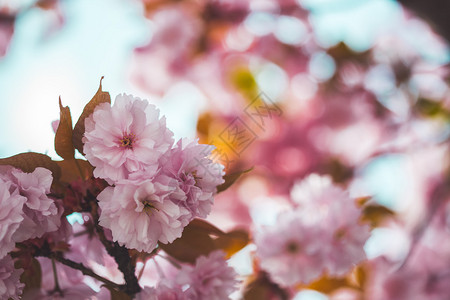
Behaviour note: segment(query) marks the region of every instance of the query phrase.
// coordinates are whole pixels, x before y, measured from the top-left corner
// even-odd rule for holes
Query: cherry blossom
[[[22,291],[24,284],[19,281],[21,273],[24,271],[20,269],[15,269],[13,259],[8,255],[0,259],[0,299],[11,299],[17,300],[22,293]]]
[[[15,241],[13,238],[14,233],[16,232],[24,218],[22,210],[26,199],[25,197],[20,195],[17,187],[8,179],[4,180],[4,179],[0,172],[0,258],[3,258],[10,251],[14,249],[15,245]]]
[[[221,251],[215,251],[206,256],[200,256],[196,261],[195,266],[186,265],[182,267],[176,278],[176,283],[184,288],[184,292],[188,299],[193,299],[204,300],[209,299],[214,300],[229,299],[229,295],[236,290],[237,284],[238,282],[236,278],[237,274],[232,267],[228,266],[225,259],[225,254]]]
[[[216,192],[216,187],[225,181],[223,180],[224,170],[224,166],[214,162],[208,157],[215,146],[198,144],[198,141],[191,141],[187,139],[181,139],[171,151],[161,158],[162,173],[175,179],[180,189],[184,193],[175,195],[172,198],[175,202],[189,210],[192,214],[192,218],[197,217],[205,218],[210,213],[213,203],[213,197]]]
[[[173,133],[166,127],[165,117],[159,118],[159,110],[153,105],[149,104],[147,100],[142,100],[131,95],[121,94],[116,97],[113,107],[106,103],[100,104],[85,122],[86,131],[83,138],[84,146],[83,150],[89,162],[95,167],[94,176],[107,180],[110,184],[129,177],[129,174],[146,169],[156,171],[158,167],[158,160],[172,145],[173,141],[172,137]]]
[[[113,239],[123,245],[142,251],[151,252],[156,246],[157,242],[168,243],[181,236],[183,229],[187,224],[185,218],[189,214],[188,210],[176,204],[170,200],[170,195],[177,191],[175,187],[166,181],[167,177],[161,176],[152,180],[149,179],[141,182],[137,185],[132,183],[127,183],[119,184],[114,187],[108,187],[98,195],[99,207],[101,208],[100,225],[112,230]]]

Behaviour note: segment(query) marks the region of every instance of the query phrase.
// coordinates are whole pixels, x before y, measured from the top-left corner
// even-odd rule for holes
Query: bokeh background
[[[312,172],[330,175],[335,182],[347,186],[355,197],[373,196],[376,202],[396,214],[405,231],[412,231],[428,213],[430,181],[446,172],[450,113],[448,78],[449,50],[442,15],[446,5],[436,0],[434,10],[421,10],[420,1],[406,1],[406,8],[394,0],[255,0],[251,1],[99,0],[44,0],[38,1],[0,0],[0,158],[29,151],[45,153],[56,160],[51,122],[59,118],[58,97],[70,108],[74,123],[97,89],[103,75],[103,90],[109,91],[113,99],[121,92],[147,99],[158,106],[177,138],[198,136],[202,142],[215,144],[218,149],[216,158],[226,165],[227,172],[255,167],[236,187],[219,196],[211,219],[224,228],[243,226],[251,228],[274,222],[277,212],[284,208],[293,183]],[[401,258],[408,252],[406,238],[395,224],[374,229],[365,248],[370,259],[385,254]],[[225,142],[224,134],[237,117],[253,131],[256,138],[241,151]],[[273,109],[273,116],[266,110],[264,126],[255,125],[248,113],[260,100]],[[301,299],[328,299],[324,295],[306,291],[296,298]],[[242,274],[251,273],[251,262],[243,263],[241,258],[238,265]]]

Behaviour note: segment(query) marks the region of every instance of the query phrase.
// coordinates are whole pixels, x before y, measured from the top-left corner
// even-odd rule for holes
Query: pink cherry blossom
[[[332,276],[342,276],[355,265],[365,259],[364,245],[370,234],[368,225],[360,224],[359,220],[361,213],[346,191],[334,185],[329,177],[312,174],[295,185],[291,192],[292,198],[299,206],[293,210],[282,212],[278,217],[276,225],[263,228],[255,234],[255,242],[258,247],[257,254],[261,259],[261,267],[269,273],[273,280],[281,285],[290,286],[300,282],[306,283],[318,278],[326,273]]]
[[[320,229],[313,224],[309,224],[302,219],[301,213],[297,210],[282,212],[278,217],[276,225],[265,227],[255,233],[254,241],[257,246],[257,250],[256,254],[260,258],[261,268],[269,274],[273,281],[283,286],[289,286],[300,282],[307,283],[320,276],[323,271],[322,263],[324,256],[322,252],[323,242],[320,238]]]
[[[365,253],[363,247],[370,234],[368,225],[360,224],[359,220],[361,213],[360,209],[356,207],[355,203],[349,196],[348,192],[333,184],[331,178],[327,176],[320,176],[316,174],[311,174],[303,180],[296,183],[291,191],[291,196],[294,201],[300,205],[299,208],[304,216],[305,220],[309,219],[318,224],[321,228],[323,232],[320,237],[328,240],[329,247],[324,247],[327,251],[326,256],[328,260],[324,260],[325,267],[331,275],[343,275],[355,264],[365,259]]]
[[[85,155],[89,162],[95,167],[94,176],[105,179],[111,184],[128,177],[130,173],[146,169],[153,169],[156,173],[158,160],[173,144],[172,133],[166,126],[165,117],[159,118],[159,110],[145,100],[125,94],[121,94],[116,97],[113,107],[106,103],[100,104],[85,122],[86,131],[83,138]]]
[[[229,299],[230,294],[237,290],[238,281],[236,278],[237,274],[232,267],[228,266],[225,257],[225,253],[219,250],[211,253],[207,256],[201,256],[196,261],[195,266],[186,265],[182,267],[176,278],[176,283],[183,287],[184,292],[188,299],[209,300],[218,300]]]
[[[22,269],[14,269],[14,262],[12,258],[8,255],[1,259],[0,260],[0,299],[12,299],[17,300],[22,293],[22,291],[24,284],[20,282],[20,276],[23,271]]]
[[[113,240],[119,242],[119,244],[142,251],[150,252],[155,248],[158,241],[165,243],[169,243],[181,236],[184,226],[187,226],[186,217],[190,215],[187,210],[171,201],[169,196],[177,189],[173,186],[166,183],[166,176],[160,176],[156,179],[143,181],[139,185],[128,182],[124,184],[119,184],[114,187],[108,187],[98,195],[99,205],[101,209],[100,225],[112,230]]]
[[[59,228],[61,215],[63,211],[62,206],[59,210],[54,201],[47,196],[50,192],[50,188],[53,179],[51,171],[47,169],[39,167],[35,169],[32,173],[27,173],[9,166],[2,166],[0,170],[0,177],[11,182],[11,186],[16,188],[19,194],[25,198],[25,201],[22,208],[22,215],[23,219],[11,238],[16,242],[21,242],[31,238],[42,237],[43,233],[55,231]]]
[[[38,167],[31,173],[26,173],[14,168],[11,172],[12,179],[17,185],[21,194],[27,198],[23,208],[24,218],[19,228],[14,235],[14,239],[18,242],[31,238],[40,237],[45,233],[56,231],[60,225],[60,220],[63,209],[59,210],[54,201],[47,196],[50,192],[50,188],[53,179],[51,171],[47,169]]]
[[[13,250],[15,246],[15,242],[13,239],[13,235],[19,227],[23,219],[23,213],[22,211],[26,198],[20,195],[17,187],[8,178],[4,178],[0,172],[0,259],[4,257],[9,251]]]
[[[189,210],[192,214],[192,218],[197,217],[205,218],[210,212],[214,201],[213,197],[216,192],[217,186],[224,182],[223,178],[224,172],[224,166],[214,162],[208,157],[215,146],[200,144],[196,141],[191,141],[187,139],[183,139],[178,141],[175,147],[161,159],[162,173],[175,179],[180,189],[184,193],[180,194],[174,194],[172,197],[176,202]]]

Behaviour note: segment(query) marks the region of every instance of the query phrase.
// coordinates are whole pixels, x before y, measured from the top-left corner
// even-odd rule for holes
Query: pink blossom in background
[[[177,194],[172,197],[177,204],[181,205],[190,211],[192,218],[198,217],[205,218],[210,212],[212,207],[217,186],[223,183],[224,166],[214,162],[208,157],[215,146],[198,144],[198,141],[191,141],[187,139],[183,139],[178,141],[174,148],[161,158],[162,173],[172,178],[174,178],[183,194]]]
[[[230,294],[237,290],[237,286],[238,282],[237,278],[237,274],[232,267],[228,266],[226,260],[224,252],[219,250],[210,253],[208,256],[201,256],[196,261],[195,266],[190,266],[186,265],[182,267],[176,278],[176,283],[182,287],[188,299],[209,300],[218,300],[229,299]]]
[[[156,171],[158,167],[157,163],[162,154],[166,152],[173,144],[172,133],[166,126],[165,117],[159,118],[159,110],[145,100],[121,93],[116,98],[114,105],[110,106],[107,102],[97,106],[93,114],[85,120],[86,131],[83,138],[84,146],[83,150],[88,161],[95,167],[94,176],[105,179],[111,184],[129,177],[130,173],[145,170],[152,170]]]
[[[142,251],[151,252],[156,246],[157,242],[168,243],[181,236],[183,229],[187,224],[186,220],[190,214],[188,210],[176,204],[170,200],[170,195],[177,191],[173,184],[169,185],[171,181],[165,183],[166,177],[162,176],[152,180],[148,179],[140,182],[139,185],[128,183],[119,184],[114,187],[108,187],[99,194],[97,198],[101,209],[100,220],[100,225],[112,230],[113,240],[118,242],[122,245]]]
[[[150,287],[145,287],[137,294],[135,299],[138,300],[158,300],[155,289]],[[170,299],[168,298],[167,298],[168,300]]]
[[[19,281],[20,276],[23,271],[22,269],[15,269],[13,259],[8,255],[0,259],[0,299],[12,299],[16,300],[20,299],[20,295],[22,294],[22,290],[25,285]]]
[[[255,233],[254,240],[257,247],[256,254],[260,260],[261,268],[267,272],[273,281],[283,286],[290,286],[300,282],[305,283],[309,282],[319,277],[323,271],[322,262],[324,258],[323,254],[321,250],[325,242],[321,238],[319,228],[314,224],[307,224],[302,219],[302,214],[297,210],[283,212],[278,216],[276,225],[264,227]]]
[[[50,258],[40,257],[38,258],[42,271],[42,284],[41,289],[29,289],[23,296],[23,300],[31,300],[35,299],[44,300],[50,299],[54,300],[65,299],[73,300],[82,299],[88,299],[97,293],[83,282],[84,278],[83,274],[78,270],[73,269],[57,262],[55,262],[55,268],[57,275],[60,291],[55,290],[55,286],[52,262]]]
[[[280,213],[277,219],[277,223],[272,226],[264,227],[255,233],[255,242],[257,246],[257,254],[261,261],[261,268],[268,272],[274,281],[284,286],[289,286],[299,283],[307,283],[324,275],[339,276],[343,275],[366,258],[363,246],[370,235],[369,227],[359,223],[361,212],[349,196],[347,192],[333,184],[330,177],[312,174],[295,184],[291,192],[292,199],[298,206],[293,210]]]
[[[12,238],[24,219],[22,210],[23,206],[27,199],[19,194],[19,191],[17,187],[10,179],[0,172],[0,258],[2,258],[10,251],[14,249],[16,241]]]

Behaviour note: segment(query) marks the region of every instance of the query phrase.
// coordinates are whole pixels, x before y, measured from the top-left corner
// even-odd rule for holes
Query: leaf
[[[224,177],[225,182],[217,187],[217,193],[223,192],[224,191],[230,187],[241,175],[250,172],[253,168],[253,167],[243,171],[239,171],[231,174],[226,174]]]
[[[91,164],[88,161],[80,159],[72,159],[70,160],[65,160],[56,162],[61,169],[62,173],[60,180],[61,181],[66,183],[70,183],[80,178],[84,180],[88,179],[92,176],[93,168]]]
[[[270,281],[266,275],[260,272],[256,278],[252,278],[245,288],[243,294],[243,299],[246,300],[274,299],[281,300],[285,300],[289,299],[287,291],[282,288],[276,284]]]
[[[117,291],[117,290],[107,285],[103,285],[103,287],[107,288],[110,292],[111,296],[111,300],[131,300],[132,298],[128,295],[125,293],[121,291]]]
[[[196,230],[201,231],[207,234],[220,235],[224,235],[225,233],[221,230],[215,226],[210,223],[200,219],[195,219],[191,221],[189,225],[195,228]]]
[[[380,225],[386,218],[395,216],[395,212],[384,206],[377,204],[371,204],[364,207],[362,213],[362,218],[361,216],[362,221],[369,221],[372,227],[376,227]]]
[[[59,98],[60,114],[60,120],[55,136],[55,149],[56,153],[64,159],[69,159],[74,158],[75,153],[73,144],[72,139],[72,121],[69,107],[67,106],[63,107],[61,102],[61,98]]]
[[[85,132],[85,119],[89,117],[94,111],[97,106],[102,103],[111,103],[111,98],[109,93],[102,91],[102,81],[104,77],[102,77],[100,81],[99,87],[96,93],[92,99],[87,103],[83,110],[83,111],[76,124],[73,131],[73,136],[72,138],[74,147],[81,153],[83,154],[83,145],[82,138]]]
[[[0,165],[10,165],[19,169],[25,172],[30,173],[34,171],[38,167],[42,167],[50,170],[52,173],[54,179],[59,179],[61,176],[61,170],[57,163],[48,156],[43,154],[32,152],[23,153],[19,154],[6,158],[0,159]]]
[[[29,290],[36,289],[41,289],[42,273],[41,267],[39,262],[36,258],[32,258],[31,261],[28,266],[22,266],[20,261],[17,262],[17,268],[23,268],[24,270],[20,277],[20,282],[24,283],[25,284],[24,291],[25,292]]]
[[[249,235],[247,231],[242,229],[238,229],[229,232],[222,236],[220,236],[213,241],[217,249],[222,249],[226,253],[228,258],[243,248],[249,243],[250,239]]]
[[[210,224],[205,221],[196,219],[194,220],[184,228],[182,236],[170,244],[158,244],[166,253],[180,261],[193,264],[199,256],[207,255],[216,249],[213,238],[209,234],[217,234],[218,230],[210,228]]]
[[[349,283],[346,278],[333,278],[326,276],[324,276],[306,286],[302,285],[301,288],[313,289],[317,291],[321,292],[325,294],[328,294],[340,288],[345,287],[352,287]]]

